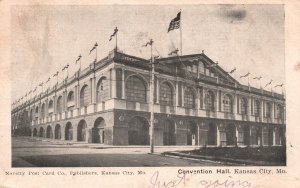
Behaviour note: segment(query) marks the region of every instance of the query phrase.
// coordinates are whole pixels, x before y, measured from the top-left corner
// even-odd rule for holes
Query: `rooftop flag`
[[[283,87],[284,84],[282,83],[283,84],[279,84],[275,86],[275,88],[278,87]]]
[[[76,59],[76,63],[80,60],[82,56],[80,55],[79,54],[77,61]]]
[[[249,71],[247,74],[240,76],[240,78],[248,77],[250,75]]]
[[[270,81],[270,82],[265,85],[265,87],[266,87],[271,84],[273,80]]]
[[[174,19],[172,19],[169,25],[168,32],[172,30],[180,28],[181,13],[181,10]]]
[[[57,73],[54,74],[53,77],[58,76],[58,72],[59,74],[58,70]]]
[[[110,37],[109,41],[111,41],[113,37],[117,34],[118,30],[117,26],[114,30],[114,32]]]
[[[50,80],[50,76],[46,82],[47,84]]]
[[[233,67],[235,68],[228,72],[229,73],[231,74],[236,71],[236,67]]]
[[[263,77],[260,76],[259,77],[255,77],[252,79],[256,79],[259,80]]]
[[[151,38],[149,42],[148,42],[144,45],[141,46],[143,47],[147,47],[149,44],[151,46],[153,44],[153,40]]]
[[[90,55],[92,51],[96,49],[98,45],[97,42],[96,42],[93,47],[90,51],[89,53]]]

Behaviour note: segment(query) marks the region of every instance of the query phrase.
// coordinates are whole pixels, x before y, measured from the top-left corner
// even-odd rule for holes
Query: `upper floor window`
[[[268,102],[266,104],[266,110],[265,117],[270,118],[271,116],[271,104],[272,103]]]
[[[109,90],[108,86],[108,83],[106,79],[107,78],[104,78],[100,80],[97,84],[96,93],[97,91],[96,95],[97,95],[96,99],[97,97],[97,102],[99,103],[108,99],[108,93],[109,95],[108,90]]]
[[[62,113],[62,109],[63,111],[62,106],[63,106],[62,103],[62,96],[59,96],[57,100],[57,113]]]
[[[242,114],[246,115],[247,113],[248,102],[246,98],[242,97],[244,98],[241,98],[241,104],[240,102],[241,108],[241,114]]]
[[[160,104],[165,105],[173,105],[173,92],[172,87],[167,83],[165,82],[160,85]]]
[[[50,100],[48,104],[48,109],[49,109],[53,108],[53,100]]]
[[[254,103],[254,115],[256,116],[260,116],[260,101],[259,100],[255,100]]]
[[[86,85],[82,87],[80,94],[80,107],[87,106],[89,104],[90,100],[90,94],[88,85]]]
[[[74,92],[72,91],[70,91],[68,95],[67,102],[69,102],[74,101]]]
[[[192,67],[192,71],[193,73],[197,73],[198,67],[197,69],[197,65],[193,64]]]
[[[278,104],[276,108],[276,114],[278,119],[282,119],[283,117],[283,109],[282,105]]]
[[[184,106],[190,108],[195,108],[196,104],[195,106],[195,95],[193,90],[191,90],[193,89],[189,87],[185,89],[184,96]]]
[[[45,117],[45,103],[43,103],[41,109],[41,114],[42,118]]]
[[[35,110],[36,115],[37,115],[39,110],[38,107],[38,105]]]
[[[205,70],[204,65],[200,60],[199,65],[199,72],[202,74],[204,74]]]
[[[146,84],[143,80],[136,76],[130,76],[126,82],[126,92],[127,100],[131,101],[142,102],[146,102],[147,100],[147,94],[146,96],[147,90]]]
[[[224,108],[224,112],[233,113],[233,100],[231,95],[227,94],[225,95],[224,96],[223,102]]]
[[[205,108],[206,110],[210,110],[213,111],[214,109],[214,95],[212,91],[208,91],[207,93],[206,91],[205,98]]]

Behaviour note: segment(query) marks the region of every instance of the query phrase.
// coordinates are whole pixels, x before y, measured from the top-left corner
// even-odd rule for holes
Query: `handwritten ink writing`
[[[186,175],[184,174],[178,174],[177,177],[174,178],[170,180],[161,180],[159,177],[159,173],[157,170],[152,176],[150,180],[150,184],[149,188],[172,188],[177,186],[181,184],[185,185],[186,181]]]
[[[206,188],[215,187],[213,188],[220,187],[229,187],[234,188],[232,187],[243,188],[249,188],[251,187],[251,183],[247,181],[235,180],[231,179],[230,175],[229,178],[225,180],[202,180],[198,183],[203,186],[200,186]]]

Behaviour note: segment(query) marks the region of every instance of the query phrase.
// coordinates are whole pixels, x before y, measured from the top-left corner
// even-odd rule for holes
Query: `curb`
[[[235,164],[239,164],[243,166],[247,165],[248,166],[282,166],[282,164],[278,163],[269,162],[265,161],[258,161],[246,160],[229,158],[221,157],[207,156],[199,155],[195,155],[185,154],[177,152],[166,152],[161,154],[161,155],[168,156],[174,156],[191,159],[197,159],[201,160],[218,161],[225,162]]]

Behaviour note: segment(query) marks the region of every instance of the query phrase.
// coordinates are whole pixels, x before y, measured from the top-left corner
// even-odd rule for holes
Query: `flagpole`
[[[151,58],[150,62],[151,66],[151,74],[150,97],[151,106],[150,119],[151,134],[150,137],[150,152],[153,153],[154,151],[154,73],[155,69],[154,68],[154,64],[152,52],[152,46],[153,42],[151,38],[150,43],[151,51]]]
[[[97,47],[95,48],[96,52],[96,63],[97,61]]]
[[[117,51],[117,39],[118,37],[117,38],[118,34],[117,33],[119,32],[116,32],[116,53]]]
[[[180,41],[181,53],[181,57],[183,53],[182,52],[183,48],[182,50],[182,13],[180,8]]]
[[[249,79],[249,75],[248,78],[248,88],[250,86]]]

